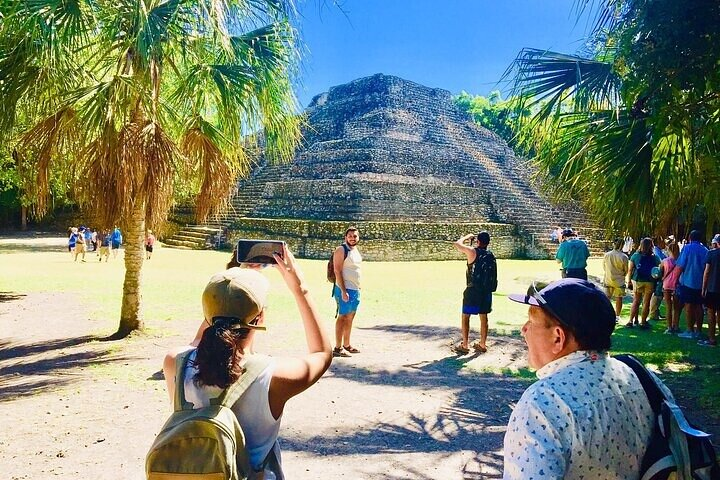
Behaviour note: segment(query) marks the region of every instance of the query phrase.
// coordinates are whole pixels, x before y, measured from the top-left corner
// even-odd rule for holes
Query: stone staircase
[[[164,245],[168,247],[182,249],[213,249],[218,247],[218,242],[216,241],[217,235],[222,235],[222,225],[213,223],[199,225],[188,225],[171,237],[164,239]]]

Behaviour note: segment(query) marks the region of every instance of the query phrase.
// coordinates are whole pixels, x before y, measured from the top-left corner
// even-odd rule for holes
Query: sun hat
[[[206,320],[210,323],[220,319],[229,320],[238,327],[264,330],[265,327],[250,324],[264,309],[269,288],[269,282],[263,275],[252,269],[234,267],[222,272],[217,273],[211,277],[202,295],[203,312]]]
[[[575,235],[577,234],[571,228],[567,228],[563,230],[562,235],[564,237],[576,236]]]
[[[615,327],[615,312],[605,293],[594,284],[585,280],[573,278],[565,278],[548,284],[538,291],[536,282],[531,286],[526,294],[514,294],[508,295],[509,299],[516,302],[540,307],[559,321],[563,325],[572,329],[578,338],[609,338]]]

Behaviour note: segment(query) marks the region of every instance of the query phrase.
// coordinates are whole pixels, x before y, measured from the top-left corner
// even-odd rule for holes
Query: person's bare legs
[[[636,286],[633,292],[633,300],[631,308],[630,316],[630,320],[629,324],[634,323],[632,322],[637,322],[638,316],[639,307],[641,296]]]
[[[684,307],[686,318],[686,324],[688,332],[695,332],[695,322],[693,304],[687,303]]]
[[[673,292],[669,290],[663,290],[663,296],[665,301],[666,307],[666,316],[667,330],[673,332],[676,324],[677,324],[675,318],[675,304],[673,296]]]
[[[717,310],[708,308],[708,341],[713,344],[717,343],[716,342],[716,332],[717,314]]]
[[[653,294],[653,290],[649,290],[643,294],[642,317],[642,326],[647,325],[647,321],[650,309],[650,305],[651,299],[654,295]]]
[[[352,324],[356,311],[348,314],[340,314],[337,316],[335,330],[335,347],[339,349],[345,346],[351,346],[350,339]]]
[[[699,336],[702,331],[703,319],[704,315],[703,304],[696,304],[692,306],[693,310],[695,330]]]
[[[466,314],[462,313],[461,316],[461,332],[462,338],[461,343],[461,347],[465,349],[469,349],[469,340],[470,318],[470,314]]]
[[[487,313],[479,313],[480,323],[480,337],[479,346],[483,349],[487,348],[486,342],[488,331],[488,317]]]
[[[615,299],[615,309],[616,317],[620,317],[620,316],[622,309],[623,297],[619,296],[618,295]]]

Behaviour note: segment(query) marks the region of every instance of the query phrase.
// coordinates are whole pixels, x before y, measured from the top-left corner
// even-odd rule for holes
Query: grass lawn
[[[457,326],[459,335],[461,293],[464,287],[464,261],[435,262],[365,262],[363,266],[363,297],[356,323],[357,327],[383,325]],[[115,330],[119,314],[124,268],[121,258],[100,263],[92,253],[84,264],[72,262],[60,239],[57,247],[24,245],[3,238],[0,242],[0,291],[20,294],[30,292],[72,292],[95,307],[87,314],[96,318],[107,318],[107,331],[94,333],[107,335]],[[176,320],[201,320],[200,295],[209,276],[222,268],[228,259],[229,252],[179,250],[159,247],[143,270],[143,307],[147,330],[158,336],[174,331]],[[662,334],[665,322],[657,322],[650,331],[618,327],[613,338],[613,351],[633,353],[662,372],[671,384],[693,386],[683,395],[690,395],[712,411],[720,404],[718,383],[714,380],[720,350],[696,346],[696,342]],[[517,335],[526,318],[527,308],[506,299],[508,293],[524,292],[533,280],[552,280],[560,277],[555,261],[498,260],[499,286],[494,298],[493,311],[490,315],[491,335]],[[335,308],[330,296],[331,285],[325,280],[325,260],[299,260],[307,282],[322,315],[330,324]],[[266,271],[273,285],[268,316],[269,328],[280,328],[298,320],[292,298],[285,289],[277,272],[269,267]],[[598,280],[602,275],[601,260],[591,259],[588,269],[590,276]],[[527,369],[515,372],[496,372],[505,374],[528,376]],[[290,342],[301,344],[303,340],[299,332]],[[625,303],[623,318],[627,318],[630,305]],[[477,329],[477,321],[473,318],[472,327]]]

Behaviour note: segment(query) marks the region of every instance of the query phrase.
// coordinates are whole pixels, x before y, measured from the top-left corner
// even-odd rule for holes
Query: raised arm
[[[457,250],[465,255],[467,259],[467,263],[470,264],[475,260],[476,254],[475,248],[464,244],[475,236],[472,234],[467,234],[462,237],[453,243],[453,245]]]
[[[294,297],[302,319],[308,350],[308,354],[298,358],[284,358],[278,359],[270,386],[269,399],[271,411],[276,419],[280,416],[287,400],[307,389],[317,381],[329,367],[332,358],[330,339],[321,324],[319,315],[309,293],[304,285],[302,273],[291,252],[285,247],[284,254],[284,259],[276,254],[277,268]]]

